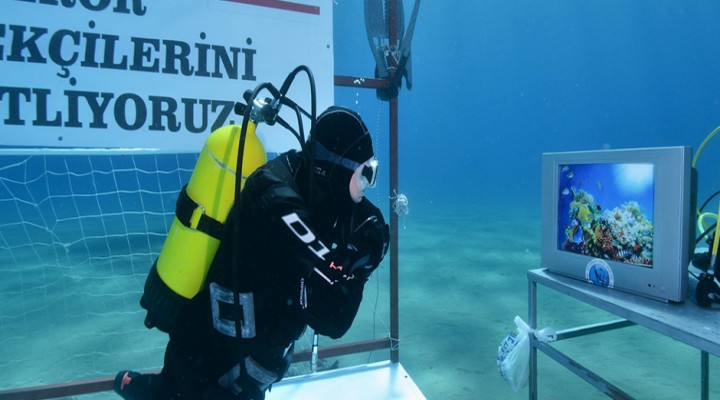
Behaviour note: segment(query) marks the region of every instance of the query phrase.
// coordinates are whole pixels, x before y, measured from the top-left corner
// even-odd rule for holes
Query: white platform
[[[287,378],[274,385],[271,392],[267,393],[266,400],[272,400],[291,399],[296,400],[364,400],[426,399],[409,375],[399,363],[385,361],[372,364],[320,372],[312,375],[299,376]]]

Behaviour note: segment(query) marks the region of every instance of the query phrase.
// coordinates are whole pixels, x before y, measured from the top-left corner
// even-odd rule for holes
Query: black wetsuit
[[[380,211],[366,199],[343,210],[333,206],[331,198],[320,192],[314,194],[314,206],[308,206],[306,188],[307,173],[303,173],[301,154],[291,150],[266,164],[249,178],[243,191],[239,210],[233,208],[227,221],[222,242],[210,270],[205,287],[182,313],[170,331],[170,340],[166,351],[164,368],[155,385],[160,397],[191,399],[263,399],[265,388],[282,378],[291,361],[293,344],[309,324],[317,333],[335,338],[342,336],[349,328],[358,310],[365,282],[385,254],[388,238],[363,242],[352,236],[357,227],[370,219],[380,229],[387,229]],[[241,308],[232,305],[234,288],[239,289]],[[240,214],[240,241],[236,239],[235,220],[238,210]],[[242,340],[235,339],[235,328],[240,328]],[[233,266],[235,250],[239,255],[239,265]],[[236,318],[244,322],[236,325]]]

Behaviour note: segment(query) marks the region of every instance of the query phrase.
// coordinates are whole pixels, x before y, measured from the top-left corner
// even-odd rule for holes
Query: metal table
[[[720,357],[720,314],[717,309],[703,309],[688,301],[684,303],[666,303],[619,291],[598,287],[587,283],[549,272],[545,269],[528,270],[529,308],[528,323],[532,329],[537,328],[537,283],[541,284],[549,288],[593,306],[621,317],[621,319],[593,325],[579,327],[558,332],[558,340],[566,339],[610,330],[637,324],[696,348],[701,351],[701,400],[709,400],[709,353]],[[631,396],[576,362],[547,343],[540,342],[531,336],[529,391],[529,399],[537,399],[537,350],[541,351],[613,399],[633,399]]]

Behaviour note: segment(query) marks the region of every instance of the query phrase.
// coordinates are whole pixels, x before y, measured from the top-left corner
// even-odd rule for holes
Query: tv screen
[[[587,281],[596,285],[624,290],[662,300],[682,301],[686,298],[687,267],[693,247],[694,179],[690,167],[690,147],[685,147],[610,150],[543,154],[542,215],[542,262],[549,270]]]
[[[652,267],[653,257],[654,164],[643,164],[621,163],[605,163],[601,164],[558,164],[558,249],[575,253],[614,260],[626,263]]]

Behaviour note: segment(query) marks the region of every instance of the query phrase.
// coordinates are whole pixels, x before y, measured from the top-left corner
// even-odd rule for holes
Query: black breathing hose
[[[302,114],[309,116],[311,123],[311,139],[314,143],[314,137],[312,133],[315,129],[317,111],[316,106],[316,95],[314,78],[312,72],[307,66],[301,65],[293,70],[287,77],[279,91],[270,83],[262,83],[257,86],[246,99],[248,105],[242,110],[243,118],[238,145],[234,199],[233,242],[232,262],[233,272],[233,295],[236,339],[238,344],[238,352],[242,347],[242,332],[243,310],[240,301],[240,294],[242,290],[248,288],[247,282],[243,282],[244,275],[240,271],[239,264],[240,260],[241,220],[240,206],[243,176],[242,169],[245,144],[248,126],[256,99],[263,90],[269,91],[278,103],[272,108],[274,113],[272,124],[276,117],[285,128],[291,131],[299,141],[304,154],[307,152],[309,160],[310,175],[308,185],[308,204],[310,204],[311,190],[314,180],[312,171],[314,146],[305,147],[305,137],[302,125]],[[286,95],[296,76],[301,70],[307,73],[310,85],[311,103],[311,110],[309,114]],[[277,115],[281,104],[291,107],[297,113],[299,133],[295,132],[290,126]],[[240,111],[241,108],[236,107],[236,112]]]

